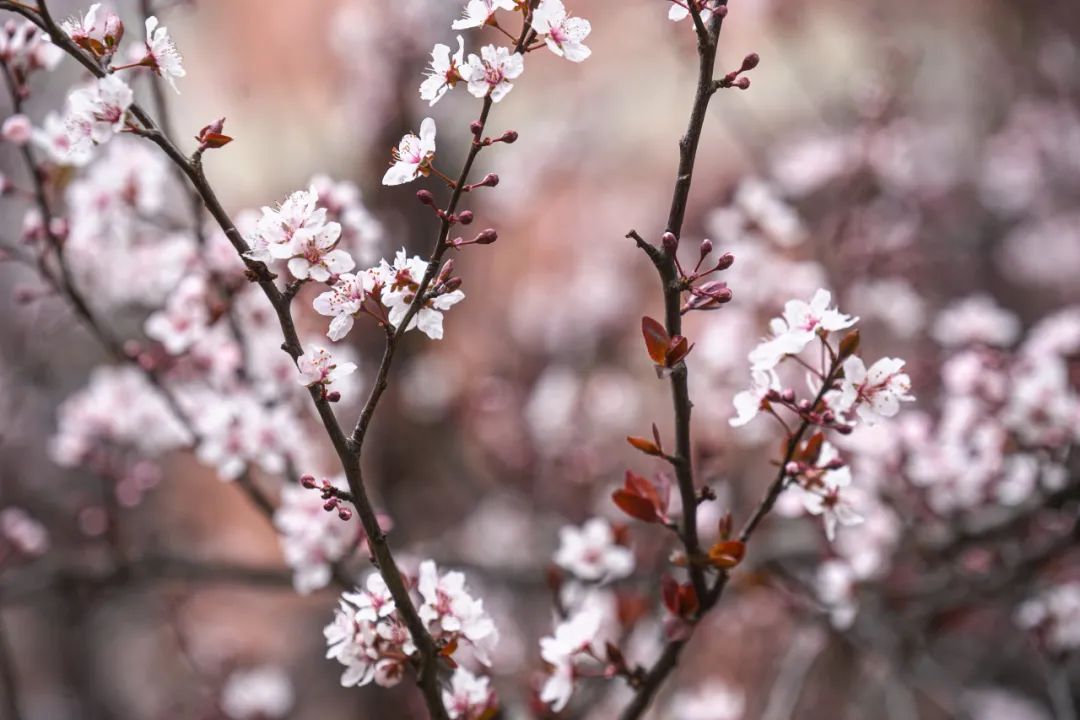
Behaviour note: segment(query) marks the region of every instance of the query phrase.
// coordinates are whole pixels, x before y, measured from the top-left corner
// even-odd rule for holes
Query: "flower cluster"
[[[274,260],[286,260],[289,272],[295,279],[324,282],[355,267],[355,262],[348,253],[337,248],[342,229],[340,223],[327,221],[327,209],[318,205],[320,193],[313,187],[306,191],[298,191],[291,194],[276,208],[264,207],[255,232],[248,241],[252,248],[247,255],[253,259],[268,263]]]
[[[1056,653],[1068,653],[1080,647],[1080,582],[1073,581],[1056,585],[1048,588],[1038,595],[1023,602],[1016,611],[1016,620],[1019,625],[1035,633],[1048,649]]]
[[[488,98],[497,103],[513,89],[512,82],[524,72],[524,53],[546,46],[555,54],[575,62],[580,62],[590,57],[591,51],[583,42],[592,29],[588,20],[569,16],[561,0],[542,0],[527,19],[528,25],[540,42],[517,50],[489,45],[482,47],[479,54],[471,54],[465,59],[464,39],[458,35],[456,53],[446,44],[436,44],[432,50],[430,63],[420,88],[420,97],[433,105],[460,82],[465,83],[470,94],[479,98]],[[496,12],[524,10],[525,6],[510,0],[470,0],[464,9],[462,18],[453,22],[451,27],[455,30],[477,29],[487,26],[501,27]],[[433,133],[430,151],[434,152]],[[397,154],[406,155],[400,147]]]
[[[764,410],[789,430],[778,410],[786,410],[807,427],[816,426],[822,429],[800,447],[792,447],[784,468],[788,486],[798,491],[787,500],[799,498],[805,512],[822,517],[828,539],[833,541],[837,525],[855,525],[863,521],[847,497],[852,475],[835,447],[825,440],[824,431],[830,429],[849,435],[860,421],[868,425],[897,415],[901,402],[912,401],[910,377],[903,372],[904,360],[883,357],[868,368],[858,354],[858,333],[852,332],[834,347],[829,341],[834,334],[851,329],[858,320],[831,306],[831,293],[819,288],[810,301],[790,300],[785,305],[782,315],[770,321],[771,334],[749,353],[752,379],[751,388],[736,395],[733,402],[738,415],[729,422],[734,426],[744,426]],[[788,359],[806,371],[813,399],[798,399],[795,391],[782,385],[776,368]],[[820,344],[816,367],[803,357],[812,344]]]
[[[343,594],[333,622],[325,628],[329,658],[338,660],[346,669],[341,679],[342,686],[363,686],[373,681],[387,688],[398,683],[416,650],[412,637],[397,611],[395,603],[381,575],[371,572],[361,589]],[[451,571],[440,575],[433,560],[421,563],[413,594],[420,618],[436,643],[449,658],[462,646],[468,646],[480,662],[487,664],[498,639],[498,633],[492,620],[483,609],[483,602],[470,596],[463,573]],[[463,676],[459,690],[469,699],[478,696],[476,685]]]
[[[377,266],[357,274],[342,274],[328,291],[321,294],[314,301],[314,309],[322,315],[332,317],[328,335],[333,340],[340,340],[349,333],[356,317],[363,313],[370,314],[379,321],[397,329],[405,320],[428,270],[428,263],[417,256],[409,257],[403,248],[396,255],[393,264],[383,261]],[[464,299],[465,295],[459,288],[460,281],[449,276],[453,266],[448,263],[429,286],[417,311],[409,320],[405,330],[418,329],[432,339],[441,339],[443,335],[443,312]]]
[[[626,577],[634,570],[634,556],[630,549],[616,542],[616,531],[608,521],[602,518],[591,518],[582,527],[564,526],[559,533],[560,545],[554,556],[555,564],[571,573],[581,581],[604,582]]]

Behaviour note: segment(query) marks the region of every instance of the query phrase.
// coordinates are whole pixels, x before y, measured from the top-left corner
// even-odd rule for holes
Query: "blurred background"
[[[714,536],[720,511],[744,518],[774,471],[769,459],[782,436],[763,420],[734,430],[731,397],[750,380],[746,356],[785,302],[829,287],[842,311],[860,316],[865,357],[902,356],[911,372],[922,429],[892,424],[850,448],[855,481],[877,494],[880,516],[830,549],[814,520],[770,518],[724,600],[698,634],[651,716],[678,720],[877,718],[1075,719],[1072,651],[1080,642],[1080,590],[1061,595],[1050,615],[1066,629],[1052,639],[1017,620],[1018,606],[1080,577],[1070,523],[1077,513],[1070,464],[1072,405],[1057,418],[1060,434],[1037,443],[1062,479],[1033,482],[1014,503],[995,489],[963,502],[935,499],[908,461],[933,456],[949,431],[962,445],[967,427],[940,426],[939,413],[956,391],[942,369],[957,352],[978,352],[987,373],[1009,367],[1044,318],[1057,319],[1054,362],[1071,371],[1079,337],[1070,305],[1080,300],[1080,6],[1071,1],[734,0],[721,37],[719,70],[735,70],[750,51],[761,54],[749,91],[721,90],[710,107],[683,240],[688,259],[704,236],[737,259],[727,278],[735,299],[721,311],[688,318],[698,475],[720,496],[701,523]],[[550,567],[560,527],[598,515],[626,523],[609,500],[625,470],[658,471],[623,441],[654,423],[670,434],[670,400],[640,346],[639,317],[662,312],[654,269],[625,236],[632,227],[654,241],[661,232],[697,73],[692,27],[669,21],[664,0],[575,0],[568,8],[592,22],[592,57],[578,66],[539,52],[490,120],[492,135],[514,128],[521,140],[482,154],[477,173],[498,172],[499,187],[467,197],[479,228],[495,227],[500,240],[455,257],[467,299],[447,314],[443,342],[410,333],[368,445],[367,478],[391,523],[390,541],[408,568],[425,557],[464,571],[501,628],[493,678],[507,717],[544,716],[532,697],[544,674],[535,641],[551,629]],[[116,364],[25,265],[0,262],[0,507],[23,511],[42,538],[12,514],[0,572],[0,626],[6,676],[26,720],[80,718],[424,717],[414,687],[341,689],[337,662],[323,659],[336,588],[297,595],[276,530],[243,494],[185,449],[149,454],[119,476],[86,462],[56,462],[66,401],[84,391],[97,367]],[[438,122],[439,167],[458,168],[479,103],[460,88],[429,109],[416,92],[433,43],[452,43],[459,4],[450,0],[198,0],[154,5],[183,53],[188,74],[168,104],[179,143],[191,150],[197,129],[224,115],[233,143],[206,156],[207,174],[231,213],[272,205],[321,174],[359,187],[370,263],[402,247],[426,256],[437,226],[408,189],[380,186],[392,146],[427,115]],[[609,587],[641,663],[660,649],[656,579],[670,549],[662,533],[636,527],[632,534],[638,571]],[[90,246],[84,254],[92,299],[119,336],[139,339],[152,302],[104,296],[137,283],[132,266]],[[37,125],[82,76],[72,62],[35,77],[25,111]],[[360,322],[348,339],[361,366],[356,387],[338,412],[349,423],[378,363],[382,334]],[[598,679],[584,685],[561,717],[615,718],[626,690]],[[225,685],[254,668],[247,693],[280,697],[284,712],[227,710]],[[11,196],[0,203],[0,241],[17,246],[27,205]],[[28,177],[16,148],[3,144],[0,171],[19,185]],[[273,499],[296,478],[257,470],[253,481]],[[120,139],[109,157],[144,170],[154,162]],[[998,483],[1015,443],[1001,442],[983,485]],[[136,2],[116,1],[134,39],[142,26]],[[171,175],[162,181],[165,213],[184,203]],[[299,322],[310,338],[324,333],[326,319],[309,312]],[[106,416],[131,398],[89,398]],[[86,8],[53,0],[57,18]],[[957,474],[983,456],[951,457]],[[311,446],[309,453],[334,470],[326,447]],[[354,575],[367,565],[362,553],[346,560]],[[1053,399],[1074,398],[1068,380]]]

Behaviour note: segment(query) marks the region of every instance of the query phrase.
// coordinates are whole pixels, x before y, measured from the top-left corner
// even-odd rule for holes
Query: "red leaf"
[[[636,519],[649,523],[655,523],[659,521],[655,508],[649,501],[642,497],[631,493],[623,489],[616,489],[612,495],[613,502],[626,514]]]
[[[679,584],[672,576],[664,574],[661,579],[662,600],[666,608],[674,615],[679,615],[680,606],[679,599]]]
[[[627,442],[640,451],[648,455],[655,456],[659,456],[661,453],[660,448],[653,442],[644,438],[633,436],[627,436]]]
[[[711,563],[715,566],[724,569],[731,569],[738,565],[742,560],[745,554],[745,546],[742,542],[735,540],[717,542],[710,548],[708,553]]]
[[[642,319],[642,330],[649,356],[656,365],[666,366],[665,361],[671,339],[666,330],[659,322],[645,315]]]
[[[646,478],[638,475],[628,470],[625,477],[625,489],[631,493],[641,497],[648,501],[653,507],[659,509],[661,506],[660,498],[656,491],[655,486]]]

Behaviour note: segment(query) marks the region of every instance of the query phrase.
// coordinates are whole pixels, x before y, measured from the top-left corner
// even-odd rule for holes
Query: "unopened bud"
[[[341,395],[339,391],[332,391],[327,393],[325,397],[328,402],[333,403],[339,402],[341,398]]]
[[[789,403],[794,402],[795,398],[795,394],[792,389],[788,388],[783,390],[780,395],[781,399],[785,402]]]
[[[721,271],[728,269],[734,264],[735,260],[733,253],[723,253],[718,259],[715,269]]]
[[[452,292],[457,289],[462,285],[462,279],[459,277],[453,277],[442,283],[440,288],[443,293],[447,293]]]
[[[338,510],[338,515],[341,520],[346,521],[351,520],[353,512],[348,507],[341,506]]]
[[[461,212],[458,216],[458,221],[463,225],[468,225],[472,223],[474,219],[474,215],[472,211],[466,210]]]
[[[472,243],[484,245],[495,243],[498,238],[498,235],[495,229],[489,227],[477,235]]]
[[[474,120],[470,125],[470,130],[475,137],[479,137],[479,136],[483,131],[483,123],[479,120]]]
[[[323,509],[328,512],[334,510],[338,505],[338,498],[331,498],[323,505]]]
[[[433,206],[434,204],[434,196],[428,189],[421,189],[416,192],[416,197],[419,202],[424,205]]]
[[[734,82],[733,86],[740,89],[745,90],[749,88],[751,83],[750,79],[744,76],[739,78]]]
[[[703,258],[712,252],[713,248],[712,240],[707,239],[703,239],[700,245],[700,256]]]
[[[442,267],[437,277],[437,282],[441,283],[447,281],[451,276],[455,267],[454,260],[451,258],[446,261]]]
[[[313,489],[317,487],[317,482],[314,476],[308,474],[300,476],[299,481],[302,486],[308,489]]]
[[[661,244],[665,252],[673,256],[677,251],[679,243],[678,239],[674,234],[669,231],[664,233],[661,239]]]
[[[760,59],[759,55],[756,53],[750,53],[744,58],[739,72],[745,72],[753,69],[758,66]]]
[[[489,173],[482,179],[478,186],[483,186],[494,187],[499,184],[499,179],[498,175],[493,173]]]
[[[804,412],[808,412],[813,408],[812,404],[809,400],[804,399],[799,402],[798,407],[800,411]]]
[[[800,466],[797,462],[791,461],[793,462],[788,462],[785,466],[785,474],[789,476],[794,476],[798,474],[800,470]]]
[[[510,144],[516,142],[519,136],[518,132],[513,130],[508,130],[500,137],[500,141]]]

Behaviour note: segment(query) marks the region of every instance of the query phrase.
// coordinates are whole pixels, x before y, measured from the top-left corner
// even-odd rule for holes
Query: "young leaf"
[[[657,321],[645,315],[642,319],[642,331],[649,356],[656,365],[665,366],[668,349],[671,339],[664,327]]]

